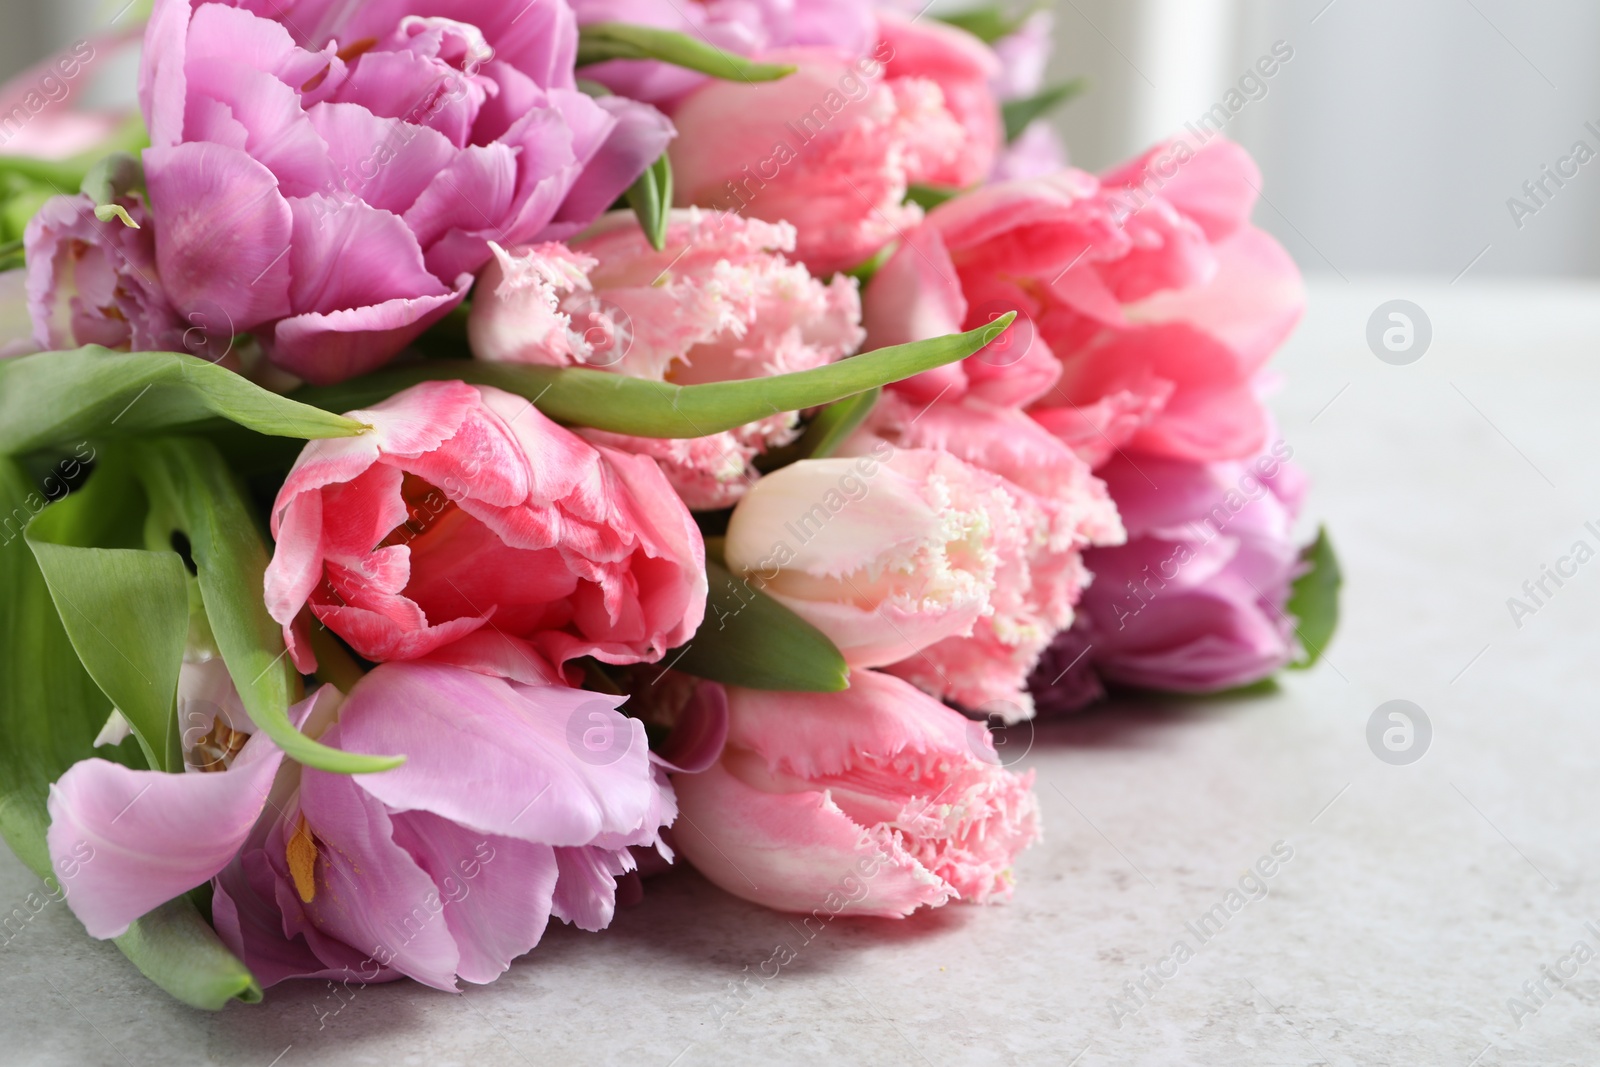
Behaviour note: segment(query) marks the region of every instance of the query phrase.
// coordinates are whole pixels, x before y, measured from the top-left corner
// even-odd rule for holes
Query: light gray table
[[[1329,522],[1347,570],[1344,627],[1321,668],[1286,680],[1279,695],[1247,701],[1112,707],[1070,724],[1040,727],[1025,765],[1036,769],[1048,840],[1021,859],[1015,901],[993,908],[952,907],[902,923],[837,921],[718,1028],[731,985],[792,934],[788,919],[728,897],[685,870],[652,882],[647,899],[598,936],[554,926],[541,947],[496,984],[454,997],[407,984],[367,988],[346,1004],[320,983],[279,986],[264,1005],[207,1015],[180,1007],[143,982],[111,946],[89,941],[63,907],[50,907],[0,952],[0,1064],[418,1065],[613,1063],[637,1067],[704,1064],[1275,1064],[1586,1065],[1600,1055],[1600,959],[1590,961],[1536,1012],[1515,1018],[1508,1002],[1582,940],[1600,950],[1585,921],[1600,920],[1600,700],[1600,560],[1589,562],[1518,629],[1505,602],[1571,547],[1600,516],[1594,460],[1600,388],[1600,287],[1340,282],[1316,285],[1308,319],[1278,364],[1290,381],[1277,400],[1284,433],[1315,480],[1308,513]],[[1389,298],[1415,300],[1433,320],[1432,349],[1409,367],[1380,363],[1364,342],[1368,315]],[[1403,697],[1424,708],[1434,730],[1427,755],[1408,767],[1382,763],[1366,743],[1367,721],[1379,704]],[[1266,884],[1269,891],[1201,943],[1190,929],[1278,841],[1294,853]],[[1110,999],[1156,966],[1170,974],[1137,1011],[1118,1019]],[[33,880],[9,855],[0,861],[0,901],[23,900]],[[1180,966],[1162,962],[1181,938],[1196,952]]]

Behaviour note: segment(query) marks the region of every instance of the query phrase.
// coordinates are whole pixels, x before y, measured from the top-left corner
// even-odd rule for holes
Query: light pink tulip
[[[1061,639],[1035,680],[1041,710],[1073,710],[1101,695],[1100,681],[1164,691],[1211,692],[1252,684],[1282,669],[1297,652],[1293,622],[1286,612],[1292,582],[1303,570],[1293,528],[1305,487],[1303,474],[1290,461],[1288,444],[1280,441],[1252,460],[1195,464],[1153,457],[1115,458],[1101,469],[1128,526],[1127,545],[1093,550],[1085,557],[1097,580],[1083,598],[1078,625]]]
[[[726,534],[725,555],[729,568],[791,609],[831,638],[851,666],[867,667],[899,662],[948,637],[970,635],[977,621],[994,610],[992,597],[1005,571],[1020,559],[1031,533],[1002,480],[942,452],[925,449],[897,450],[882,441],[862,456],[799,461],[758,480],[734,510]]]
[[[1038,420],[1098,467],[1118,450],[1197,462],[1250,457],[1264,445],[1265,419],[1252,387],[1256,373],[1296,323],[1304,307],[1304,287],[1293,263],[1277,242],[1248,223],[1261,177],[1246,152],[1229,142],[1214,140],[1198,148],[1184,141],[1165,144],[1100,179],[1072,169],[1044,179],[993,185],[939,206],[879,273],[863,296],[870,347],[932,335],[954,322],[972,328],[1014,309],[1026,319],[1007,333],[1025,354],[987,362],[1009,364],[1036,389],[1045,354],[1059,362],[1059,379],[1046,385],[1031,409]],[[938,377],[905,387],[912,395],[937,393]]]
[[[575,87],[576,24],[565,0],[545,0],[516,7],[495,0],[394,4],[303,0],[293,5],[156,0],[146,36],[139,92],[152,142],[144,154],[162,282],[178,311],[224,320],[233,331],[256,333],[279,366],[313,382],[337,381],[382,365],[461,301],[474,275],[490,258],[489,241],[512,244],[569,236],[601,214],[664,149],[672,127],[655,109],[617,96],[597,101]]]
[[[1039,837],[1031,771],[1018,775],[1002,768],[986,729],[899,680],[873,671],[855,671],[848,690],[834,695],[729,690],[730,734],[721,761],[705,773],[673,776],[683,821],[676,835],[677,846],[702,874],[729,893],[776,909],[810,914],[821,923],[841,914],[899,917],[955,899],[982,903],[1011,895],[1015,857]]]
[[[149,214],[139,197],[125,197],[119,202],[139,228],[130,228],[119,220],[98,221],[88,195],[60,195],[48,199],[27,225],[23,241],[27,252],[27,291],[34,346],[43,350],[57,350],[95,344],[124,351],[188,351],[204,357],[210,348],[210,333],[183,321],[168,299],[160,281]]]
[[[654,660],[692,635],[703,616],[707,588],[701,534],[653,461],[590,443],[553,423],[525,400],[499,390],[433,381],[412,387],[371,409],[350,414],[372,428],[358,437],[310,443],[291,471],[272,510],[271,529],[278,543],[266,577],[266,602],[303,670],[314,661],[296,626],[304,606],[370,661],[435,657],[525,681],[551,680],[566,661],[586,654],[614,664]]]
[[[867,421],[843,450],[847,454],[865,451],[875,441],[886,441],[898,448],[938,449],[1001,479],[1023,523],[1027,538],[1019,550],[1001,557],[990,596],[991,612],[977,620],[970,635],[951,635],[886,669],[932,694],[1009,722],[1027,718],[1034,712],[1027,682],[1046,647],[1073,622],[1074,608],[1089,580],[1083,553],[1092,546],[1121,544],[1125,536],[1106,486],[1090,472],[1087,464],[1018,408],[988,405],[972,397],[923,404],[893,390],[880,399]]]
[[[853,353],[863,339],[856,281],[841,276],[826,285],[783,256],[794,249],[794,227],[691,209],[674,211],[663,251],[652,249],[631,213],[615,213],[569,247],[558,243],[501,250],[480,280],[468,327],[475,356],[489,361],[588,366],[655,381],[688,384],[757,378],[822,366]],[[778,412],[735,430],[687,440],[643,438],[597,431],[581,431],[589,440],[654,458],[691,509],[729,507],[757,476],[750,462],[766,450],[790,443],[798,436],[798,415]]]
[[[999,114],[987,81],[996,68],[994,57],[975,39],[953,28],[883,14],[877,46],[866,56],[825,48],[781,48],[762,55],[765,61],[798,65],[797,73],[770,83],[708,82],[675,105],[672,116],[680,135],[671,148],[679,204],[694,204],[795,225],[798,232],[797,257],[819,276],[860,265],[921,219],[921,209],[904,201],[910,184],[965,184],[989,174],[999,143]]]

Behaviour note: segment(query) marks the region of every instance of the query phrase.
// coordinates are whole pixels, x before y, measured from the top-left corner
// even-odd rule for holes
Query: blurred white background
[[[1264,196],[1256,221],[1276,234],[1311,275],[1406,274],[1453,279],[1471,264],[1470,276],[1600,275],[1600,160],[1583,167],[1540,208],[1518,227],[1506,202],[1530,182],[1571,152],[1579,139],[1600,153],[1600,102],[1600,67],[1592,58],[1600,33],[1600,4],[1589,0],[1045,0],[1055,14],[1060,45],[1054,78],[1089,74],[1095,87],[1059,115],[1076,164],[1093,171],[1127,157],[1217,105],[1256,61],[1283,40],[1294,55],[1227,124],[1227,132],[1254,152],[1264,172]],[[113,19],[127,0],[6,0],[5,32],[0,37],[0,73],[7,77]],[[105,93],[109,83],[133,84],[127,60],[97,65],[89,92]],[[938,0],[945,10],[976,6],[973,0]]]

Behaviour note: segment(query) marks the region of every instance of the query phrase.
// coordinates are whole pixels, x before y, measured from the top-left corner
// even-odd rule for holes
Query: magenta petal
[[[562,920],[584,930],[595,932],[606,928],[614,916],[617,878],[636,867],[629,849],[608,849],[596,847],[554,849],[560,874],[553,900],[554,914]]]
[[[264,988],[292,978],[328,978],[357,984],[392,980],[401,977],[397,971],[382,967],[362,952],[329,938],[317,937],[315,949],[307,938],[286,934],[284,904],[278,893],[285,887],[262,849],[247,849],[214,880],[213,923],[223,942],[249,969]],[[287,901],[295,923],[305,924],[298,900]]]
[[[292,279],[289,298],[301,313],[323,313],[366,308],[392,299],[447,296],[451,291],[425,269],[417,239],[396,214],[356,201],[342,201],[319,196],[289,201],[294,223],[290,263]]]
[[[509,243],[520,238],[505,233],[501,228],[512,209],[517,188],[518,158],[514,148],[498,143],[488,146],[468,148],[457,154],[448,166],[440,171],[404,216],[426,254],[428,267],[440,278],[452,278],[462,272],[475,272],[489,258],[488,239]],[[453,234],[459,238],[434,248]]]
[[[586,845],[602,832],[631,833],[640,826],[655,797],[644,725],[613,710],[623,698],[565,688],[523,686],[450,667],[416,663],[384,663],[358,682],[341,710],[340,743],[351,752],[404,754],[408,762],[395,770],[359,777],[360,786],[395,811],[427,811],[483,832],[554,845]]]
[[[192,11],[192,0],[155,0],[145,31],[144,60],[140,67],[138,92],[141,107],[150,135],[151,146],[163,149],[178,144],[184,133],[186,86],[184,66],[188,32]]]
[[[456,973],[465,981],[487,985],[507,970],[512,960],[532,950],[540,940],[549,920],[558,871],[555,851],[548,846],[503,837],[482,835],[423,811],[392,815],[395,838],[432,878],[443,904],[443,916],[461,954]]]
[[[308,118],[329,147],[337,176],[335,197],[352,196],[370,205],[400,215],[410,208],[439,171],[446,166],[457,151],[443,135],[427,127],[407,127],[402,137],[396,134],[396,121],[377,118],[361,106],[347,103],[321,103],[307,110]]]
[[[363,790],[351,776],[306,769],[302,773],[299,807],[318,846],[314,896],[303,911],[320,933],[334,938],[424,984],[454,992],[459,953],[442,915],[443,903],[431,877],[394,839],[394,830],[384,806]],[[324,740],[337,745],[337,727]]]
[[[680,711],[676,724],[661,749],[654,757],[657,763],[673,771],[683,773],[698,773],[706,771],[721,755],[729,733],[729,711],[726,691],[722,685],[708,681],[699,681],[687,703]]]
[[[574,148],[581,160],[586,160],[582,173],[541,239],[560,239],[585,228],[608,209],[664,151],[676,132],[670,121],[653,107],[617,96],[595,100],[571,93],[609,119],[602,139],[586,157],[582,149],[583,141],[575,126],[573,113],[583,106],[563,100],[563,94],[552,93],[552,101],[560,104],[575,128]]]
[[[304,113],[298,92],[271,75],[224,58],[191,59],[186,66],[191,106],[207,101],[226,105],[233,118],[247,133],[246,151],[278,178],[282,191],[288,196],[303,196],[332,188],[335,178],[328,147]],[[185,129],[188,140],[197,140],[196,131]]]
[[[443,295],[392,299],[380,304],[349,310],[298,315],[278,322],[268,349],[274,363],[314,384],[332,384],[382,366],[462,301],[473,279],[464,274],[455,291]]]
[[[163,283],[173,304],[181,311],[225,316],[236,333],[289,314],[291,211],[269,169],[240,151],[217,144],[187,143],[168,148],[149,148],[143,155],[152,212],[158,217],[157,263]]]
[[[68,904],[94,938],[121,936],[136,918],[216,876],[242,847],[259,816],[284,754],[264,735],[253,735],[229,770],[221,773],[170,773],[137,770],[96,758],[76,763],[51,787],[48,804],[52,822],[46,837],[53,862],[65,881],[66,865],[78,861],[68,888]]]

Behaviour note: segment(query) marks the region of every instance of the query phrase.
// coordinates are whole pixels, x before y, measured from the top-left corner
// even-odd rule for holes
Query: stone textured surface
[[[1600,520],[1594,414],[1600,395],[1600,288],[1342,283],[1318,285],[1307,322],[1279,363],[1290,382],[1276,400],[1285,435],[1316,480],[1308,511],[1329,522],[1347,570],[1345,624],[1324,665],[1262,699],[1117,705],[1075,722],[1038,727],[1024,765],[1036,768],[1048,839],[1021,860],[1015,901],[989,909],[955,907],[900,923],[834,921],[795,960],[741,1000],[729,987],[798,935],[790,920],[725,896],[685,870],[651,882],[647,898],[599,936],[558,927],[499,983],[454,997],[402,983],[340,995],[311,982],[272,989],[266,1005],[206,1015],[177,1006],[139,978],[112,947],[88,941],[65,908],[52,905],[0,950],[0,1061],[7,1064],[448,1065],[511,1064],[902,1064],[1559,1065],[1591,1063],[1600,1042],[1600,960],[1592,961],[1518,1028],[1506,1003],[1581,938],[1600,949],[1584,920],[1600,920],[1599,744],[1600,560],[1587,565],[1518,630],[1504,602],[1581,537],[1585,520]],[[1433,348],[1411,367],[1379,363],[1363,340],[1370,311],[1396,296],[1419,302],[1433,320]],[[1375,707],[1396,697],[1422,705],[1435,727],[1431,750],[1413,766],[1389,767],[1368,751],[1364,728]],[[1268,888],[1203,945],[1187,929],[1278,841],[1295,850]],[[1197,951],[1131,1018],[1115,1019],[1110,1000],[1184,939]],[[10,856],[0,859],[0,902],[23,899],[33,880]]]

